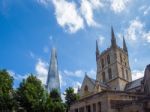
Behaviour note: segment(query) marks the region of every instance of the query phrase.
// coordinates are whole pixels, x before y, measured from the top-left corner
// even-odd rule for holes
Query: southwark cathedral
[[[117,45],[116,38],[112,27],[111,30],[111,45],[107,49],[102,52],[100,52],[98,47],[98,43],[96,41],[96,58],[97,68],[96,79],[93,79],[88,76],[88,74],[85,74],[84,81],[83,79],[82,85],[79,91],[80,99],[71,105],[70,110],[70,112],[150,112],[150,65],[147,65],[145,69],[144,77],[136,80],[132,81],[132,75],[129,63],[129,56],[128,51],[124,37],[123,38],[123,45],[124,46],[120,47]]]

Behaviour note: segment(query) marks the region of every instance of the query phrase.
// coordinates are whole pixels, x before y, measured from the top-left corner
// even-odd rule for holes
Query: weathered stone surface
[[[72,105],[70,109],[70,112],[150,112],[150,65],[146,66],[145,73],[144,77],[134,81],[132,81],[130,65],[129,66],[128,52],[126,44],[124,38],[123,41],[123,48],[118,47],[116,43],[116,40],[115,35],[113,29],[112,30],[112,45],[106,50],[100,53],[99,51],[97,41],[96,44],[96,53],[97,71],[96,78],[95,80],[90,78],[86,75],[82,84],[80,93],[81,97],[81,99]]]
[[[143,84],[144,82],[144,92],[146,95],[150,95],[150,65],[147,65],[146,69],[145,70]]]

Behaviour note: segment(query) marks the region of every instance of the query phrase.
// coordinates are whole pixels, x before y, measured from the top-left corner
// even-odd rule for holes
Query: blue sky
[[[62,92],[67,86],[72,86],[76,88],[81,85],[85,72],[89,73],[89,76],[95,78],[96,65],[95,52],[95,44],[97,39],[99,43],[99,48],[101,52],[110,46],[110,27],[113,26],[116,36],[118,45],[122,47],[122,38],[124,34],[128,48],[130,64],[133,76],[133,80],[143,76],[143,72],[146,65],[150,63],[150,17],[150,1],[146,0],[77,0],[10,0],[1,0],[0,3],[0,67],[1,69],[6,68],[14,77],[14,87],[17,87],[19,83],[22,79],[27,77],[29,73],[35,74],[44,83],[46,79],[47,75],[47,69],[49,64],[51,51],[52,46],[55,46],[57,49],[59,69],[61,84]]]

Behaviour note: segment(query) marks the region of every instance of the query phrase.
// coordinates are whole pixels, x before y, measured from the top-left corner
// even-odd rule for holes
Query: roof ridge
[[[134,82],[143,78],[145,77],[141,77],[141,78],[134,80],[128,83]]]

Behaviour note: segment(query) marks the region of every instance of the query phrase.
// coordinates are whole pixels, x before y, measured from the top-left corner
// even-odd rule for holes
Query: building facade
[[[47,90],[50,94],[50,91],[53,89],[57,89],[60,93],[60,82],[58,68],[58,64],[56,50],[55,48],[52,48],[51,52],[51,56],[49,68],[47,80],[46,87]]]
[[[128,51],[124,37],[123,38],[123,46],[122,48],[117,45],[116,38],[112,27],[111,29],[111,43],[110,47],[106,50],[102,52],[100,52],[98,47],[98,43],[96,41],[96,54],[97,70],[96,79],[89,78],[87,74],[86,73],[81,87],[81,88],[79,92],[80,98],[80,100],[74,103],[70,108],[70,112],[150,112],[150,99],[149,95],[150,91],[150,84],[147,82],[150,82],[150,66],[147,66],[146,70],[147,70],[143,78],[138,79],[134,81],[132,81],[131,69],[130,68],[128,55]]]

